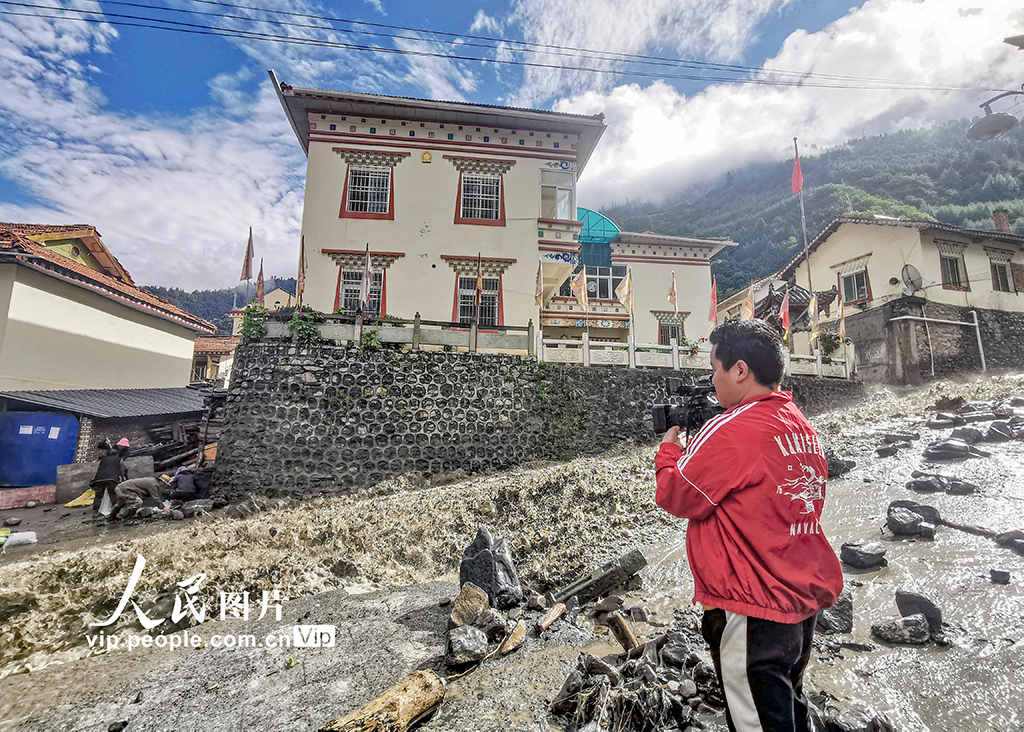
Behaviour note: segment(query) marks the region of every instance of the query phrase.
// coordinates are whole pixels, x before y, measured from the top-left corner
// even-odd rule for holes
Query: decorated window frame
[[[503,275],[507,268],[517,262],[515,258],[480,257],[469,255],[448,255],[442,254],[441,257],[454,272],[453,299],[451,323],[461,328],[471,327],[476,320],[476,280],[479,268],[483,281],[481,297],[481,313],[480,328],[484,330],[504,325],[504,308]]]
[[[339,218],[378,220],[395,220],[395,188],[394,184],[395,168],[409,153],[333,148],[334,152],[344,159],[346,164]]]
[[[445,159],[452,163],[459,173],[453,222],[458,225],[506,226],[506,213],[504,195],[504,176],[514,165],[516,161],[487,158],[480,158],[445,155]]]
[[[1018,293],[1011,266],[1011,262],[1014,252],[1007,250],[985,247],[985,251],[989,257],[993,291],[1014,294]]]
[[[346,298],[346,279],[349,279],[348,290],[354,289],[357,273],[360,284],[365,262],[366,250],[357,250],[321,249],[321,253],[331,258],[338,266],[338,271],[333,312],[337,312],[343,306]],[[370,296],[370,308],[367,314],[380,317],[388,314],[387,297],[388,272],[392,264],[400,258],[405,256],[403,252],[369,250],[372,276]]]
[[[967,292],[971,291],[970,280],[964,255],[967,245],[960,242],[936,240],[935,243],[939,253],[939,266],[942,289]]]

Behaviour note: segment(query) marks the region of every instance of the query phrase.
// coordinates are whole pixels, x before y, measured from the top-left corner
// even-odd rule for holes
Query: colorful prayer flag
[[[481,254],[478,251],[478,262],[476,282],[475,293],[477,308],[479,312],[479,306],[482,299],[483,285],[482,260]]]
[[[673,312],[677,314],[678,313],[677,292],[677,287],[675,274],[673,270],[672,274],[671,285],[666,299],[673,305]]]
[[[585,313],[589,311],[588,302],[587,290],[586,269],[584,265],[575,277],[571,280],[571,291],[573,295],[582,307]]]
[[[544,290],[543,285],[543,280],[542,263],[538,260],[535,294],[535,301],[538,307],[543,307],[543,294]]]
[[[619,284],[615,289],[615,295],[617,299],[626,309],[632,316],[632,289],[631,268],[628,268],[625,277],[621,280]]]
[[[713,277],[710,306],[708,320],[712,327],[713,328],[717,322],[717,285],[716,278]]]
[[[304,245],[304,236],[300,240],[300,257],[297,280],[296,291],[296,307],[301,308],[305,282],[306,267]]]
[[[812,295],[808,305],[808,317],[810,332],[810,338],[812,342],[819,337],[820,333],[819,329],[818,308],[818,302],[816,293]]]
[[[784,342],[788,342],[790,334],[790,315],[789,304],[790,306],[789,288],[787,287],[779,310],[778,317],[784,330],[783,339]]]
[[[847,336],[845,322],[845,304],[842,295],[842,291],[840,290],[837,295],[839,302],[839,320],[838,331],[841,339],[845,340]]]
[[[261,262],[256,284],[256,300],[259,305],[264,305],[264,291],[265,287],[263,269],[263,260],[261,257]]]
[[[367,243],[365,254],[364,265],[361,277],[360,292],[360,306],[361,312],[365,314],[369,307],[370,297],[372,289],[372,279],[373,275],[371,258],[369,252],[368,244]]]
[[[792,192],[795,194],[802,192],[803,182],[803,177],[798,154],[795,154],[794,168],[793,169],[791,182],[792,186]]]
[[[741,320],[750,320],[754,318],[754,313],[755,309],[754,304],[754,288],[752,282],[749,287],[741,309]]]
[[[252,230],[250,225],[249,231],[249,235],[244,257],[240,280],[250,280],[252,277],[252,269],[254,254],[252,234]]]

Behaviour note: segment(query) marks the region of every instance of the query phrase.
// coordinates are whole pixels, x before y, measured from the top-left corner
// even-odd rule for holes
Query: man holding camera
[[[704,607],[702,626],[726,700],[728,729],[740,732],[752,730],[809,730],[807,707],[802,694],[802,676],[809,657],[817,612],[835,603],[843,584],[841,567],[820,526],[827,474],[826,456],[814,430],[788,393],[778,390],[783,371],[782,346],[777,334],[762,320],[730,320],[711,332],[713,384],[724,413],[710,419],[684,448],[676,426],[666,432],[656,458],[656,504],[675,516],[689,519],[685,546],[695,585],[695,600]]]

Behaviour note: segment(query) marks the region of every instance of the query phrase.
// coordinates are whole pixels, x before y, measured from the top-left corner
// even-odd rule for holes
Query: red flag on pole
[[[261,262],[256,284],[256,300],[259,305],[264,305],[264,291],[265,287],[263,269],[263,261],[261,257]]]
[[[790,309],[789,288],[787,288],[779,310],[778,317],[784,330],[783,341],[788,342],[790,331]]]
[[[717,321],[717,285],[716,278],[713,277],[713,281],[711,291],[711,295],[710,308],[708,318],[713,328]]]
[[[241,272],[240,280],[250,280],[252,277],[252,267],[254,256],[252,234],[252,230],[250,225],[249,235],[244,257],[243,266]]]
[[[803,178],[798,153],[795,156],[794,166],[792,174],[792,190],[794,194],[800,193],[803,185]]]

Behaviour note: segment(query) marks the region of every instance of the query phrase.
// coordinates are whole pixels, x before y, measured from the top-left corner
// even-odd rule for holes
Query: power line
[[[429,57],[529,67],[659,79],[671,79],[771,86],[850,89],[854,90],[921,91],[978,91],[974,88],[926,86],[895,86],[879,84],[861,85],[838,83],[810,83],[800,80],[775,80],[708,76],[696,74],[661,74],[632,70],[624,70],[489,58],[385,47],[319,39],[306,36],[293,36],[177,21],[147,16],[140,16],[0,0],[0,5],[16,6],[84,15],[99,15],[99,18],[81,17],[0,10],[0,15],[37,18],[69,22],[78,22],[169,31],[197,35],[206,35],[299,45],[304,45],[407,56]],[[124,20],[110,20],[117,17]]]

